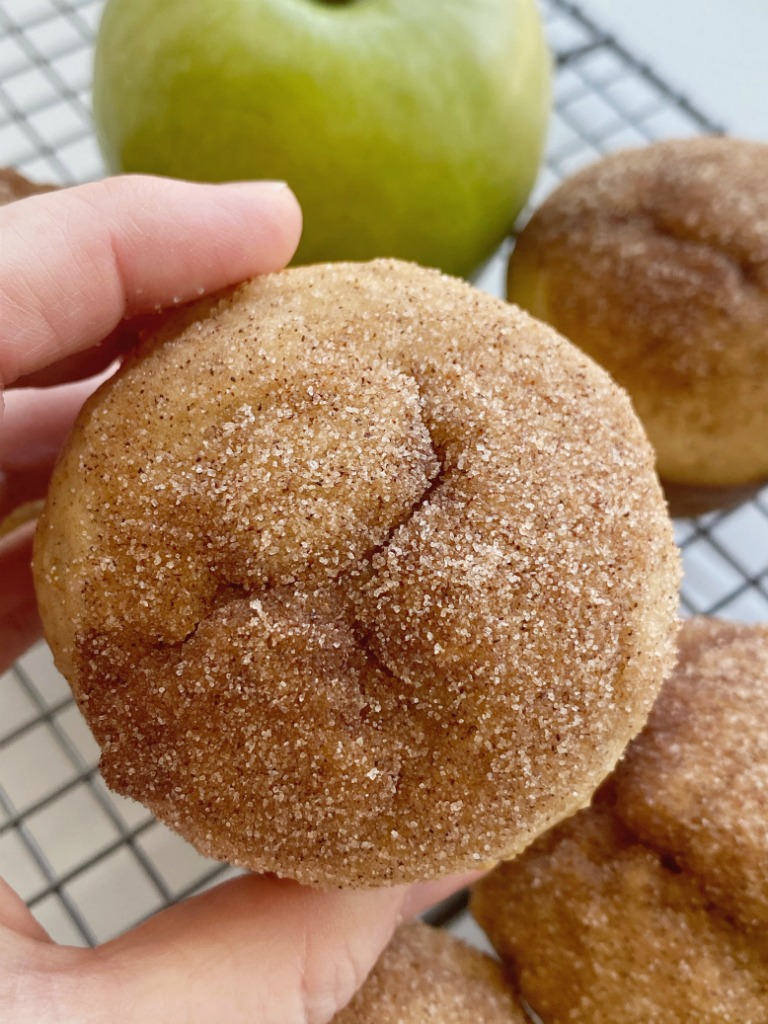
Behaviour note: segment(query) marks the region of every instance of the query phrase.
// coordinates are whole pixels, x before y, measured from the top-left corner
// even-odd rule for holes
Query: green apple
[[[287,180],[304,208],[305,228],[297,262],[397,256],[466,276],[488,257],[509,231],[532,186],[541,157],[550,101],[550,62],[534,0],[108,0],[99,32],[95,59],[94,110],[99,140],[109,168],[115,172],[145,172],[210,181],[258,178]]]

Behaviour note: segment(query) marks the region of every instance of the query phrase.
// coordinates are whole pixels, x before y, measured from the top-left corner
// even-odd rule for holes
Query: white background
[[[581,0],[581,10],[611,32],[637,56],[643,59],[669,83],[682,91],[696,104],[731,133],[768,141],[768,2],[764,0]]]

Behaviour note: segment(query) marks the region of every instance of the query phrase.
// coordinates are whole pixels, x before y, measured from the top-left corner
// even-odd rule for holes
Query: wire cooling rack
[[[0,682],[0,873],[25,898],[42,924],[58,941],[84,945],[105,941],[157,910],[226,876],[232,869],[207,860],[157,822],[142,807],[108,792],[97,772],[98,750],[46,648],[42,642],[25,655]],[[98,177],[104,172],[90,124],[91,50],[103,0],[3,0],[0,9],[0,165],[14,165],[33,179],[66,184]],[[604,153],[666,137],[716,132],[719,128],[582,14],[577,5],[561,0],[542,0],[541,8],[556,61],[555,105],[546,164],[534,195],[535,204],[561,179]],[[708,613],[745,621],[768,621],[768,490],[740,509],[675,524],[686,568],[681,602],[686,613]],[[482,945],[482,938],[467,916],[461,898],[441,907],[432,917]],[[502,250],[483,282],[499,285],[505,254]]]

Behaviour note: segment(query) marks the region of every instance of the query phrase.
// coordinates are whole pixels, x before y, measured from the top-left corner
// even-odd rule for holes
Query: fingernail
[[[277,193],[290,189],[286,181],[261,180],[249,180],[247,181],[235,181],[222,183],[222,187],[234,189],[245,189],[252,190],[257,189],[261,191]]]

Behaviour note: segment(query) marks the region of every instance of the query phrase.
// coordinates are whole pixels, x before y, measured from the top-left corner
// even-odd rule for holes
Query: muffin
[[[56,190],[57,186],[44,184],[34,183],[11,168],[0,168],[0,207],[27,197]]]
[[[508,297],[553,326],[600,363],[628,392],[656,450],[658,467],[674,516],[695,514],[743,501],[768,479],[768,145],[731,138],[707,137],[664,142],[611,155],[567,180],[542,205],[520,235],[509,264]]]
[[[507,984],[500,964],[445,932],[418,922],[401,927],[360,990],[348,1006],[333,1018],[333,1024],[423,1024],[433,1021],[437,1024],[526,1024],[527,1018]]]
[[[679,563],[649,446],[625,396],[596,365],[542,324],[457,280],[407,264],[384,261],[294,269],[260,279],[172,318],[85,406],[56,470],[36,538],[35,580],[47,638],[102,749],[101,769],[109,786],[142,802],[207,855],[321,886],[393,884],[454,873],[520,850],[544,829],[586,802],[643,723],[673,655]]]
[[[503,865],[478,884],[473,897],[472,910],[508,966],[520,992],[546,1024],[670,1024],[674,1022],[766,1024],[768,1017],[768,629],[702,618],[688,621],[681,631],[679,664],[663,689],[647,725],[590,806],[545,835],[515,861]]]

